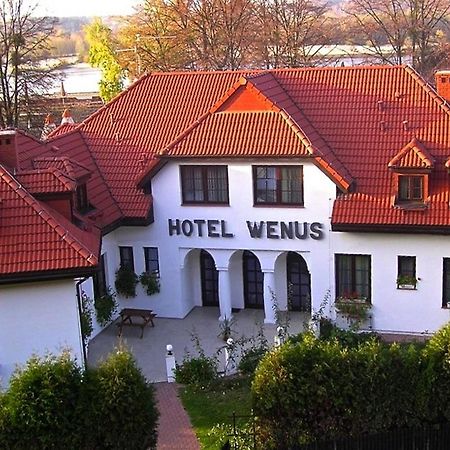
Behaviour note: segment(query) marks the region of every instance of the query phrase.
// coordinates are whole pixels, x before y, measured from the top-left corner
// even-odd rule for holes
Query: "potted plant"
[[[99,324],[104,327],[112,320],[118,306],[116,300],[116,294],[108,287],[105,294],[101,296],[94,298],[94,306],[96,313],[96,319]]]
[[[136,297],[136,288],[139,278],[134,271],[130,267],[121,265],[119,269],[116,272],[115,287],[118,294],[122,295],[127,298],[132,297]]]
[[[416,289],[417,284],[418,280],[415,276],[407,275],[399,275],[397,279],[397,288],[400,289],[412,289],[410,290]]]
[[[365,322],[368,322],[371,317],[370,312],[372,305],[368,301],[367,297],[362,296],[356,293],[347,293],[336,298],[335,307],[338,312],[350,326],[359,328],[359,326]],[[370,322],[368,326],[370,327]]]
[[[156,274],[148,272],[144,272],[140,275],[139,280],[149,296],[154,294],[160,292],[160,285],[159,280]]]

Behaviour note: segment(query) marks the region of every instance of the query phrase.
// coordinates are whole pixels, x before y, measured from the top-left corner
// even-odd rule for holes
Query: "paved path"
[[[157,450],[199,450],[200,446],[193,430],[188,416],[182,405],[181,401],[178,396],[178,386],[174,383],[154,383],[156,390],[156,396],[158,403],[158,407],[160,414],[158,430],[158,437]]]

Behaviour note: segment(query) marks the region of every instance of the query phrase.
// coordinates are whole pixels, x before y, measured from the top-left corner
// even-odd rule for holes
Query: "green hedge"
[[[90,449],[96,448],[107,449],[144,449],[156,447],[156,430],[158,414],[156,409],[152,386],[147,383],[128,352],[120,350],[111,356],[97,368],[83,372],[66,353],[59,357],[49,356],[43,359],[33,358],[28,362],[25,368],[17,372],[11,380],[9,389],[0,396],[0,436],[1,448],[10,449]]]
[[[258,418],[260,429],[269,448],[285,449],[302,443],[353,435],[372,433],[391,429],[446,422],[450,421],[450,325],[442,329],[425,345],[386,345],[375,339],[362,339],[359,344],[346,345],[342,339],[319,340],[309,333],[267,354],[257,369],[252,386],[255,412]]]

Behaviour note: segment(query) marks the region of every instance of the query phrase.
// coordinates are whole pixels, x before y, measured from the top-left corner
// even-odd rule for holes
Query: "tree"
[[[419,72],[426,76],[434,69],[441,56],[442,50],[439,35],[442,34],[441,29],[447,25],[447,16],[450,10],[450,2],[446,0],[350,0],[345,9],[346,13],[354,18],[356,30],[364,35],[376,58],[387,64],[402,64],[409,61]]]
[[[85,27],[86,38],[90,46],[89,51],[89,61],[92,66],[100,68],[102,73],[102,78],[99,84],[99,92],[103,101],[109,101],[123,89],[124,74],[122,69],[117,60],[117,54],[115,50],[115,44],[111,29],[102,23],[101,19],[96,19],[90,24]]]
[[[51,80],[51,68],[42,68],[39,63],[40,56],[49,49],[48,41],[53,32],[55,21],[46,17],[35,17],[33,14],[37,5],[30,5],[24,0],[0,0],[0,127],[17,127],[22,114],[30,114],[30,100],[34,96],[41,95],[48,87]]]

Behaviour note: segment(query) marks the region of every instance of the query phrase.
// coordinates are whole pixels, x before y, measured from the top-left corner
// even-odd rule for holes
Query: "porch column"
[[[268,323],[273,324],[275,323],[275,315],[273,297],[275,293],[275,278],[273,270],[263,270],[264,278],[264,308],[265,316],[264,323]]]
[[[219,304],[220,312],[220,316],[219,320],[230,319],[232,316],[231,297],[230,280],[230,276],[228,268],[223,268],[217,267],[218,275]]]

